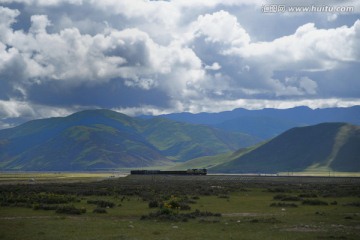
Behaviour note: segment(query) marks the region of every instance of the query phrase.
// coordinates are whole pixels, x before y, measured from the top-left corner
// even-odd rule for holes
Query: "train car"
[[[131,170],[130,173],[132,175],[148,175],[155,174],[159,174],[160,170]]]
[[[207,170],[205,169],[190,169],[186,170],[178,170],[170,171],[152,170],[131,170],[130,173],[132,175],[161,175],[159,174],[166,175],[205,175],[207,174]]]
[[[206,175],[207,173],[207,169],[203,168],[205,169],[189,169],[187,170],[187,174],[192,175]]]

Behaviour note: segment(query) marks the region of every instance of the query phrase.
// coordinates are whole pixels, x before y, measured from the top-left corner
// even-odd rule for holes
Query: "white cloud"
[[[198,113],[207,112],[214,112],[230,111],[236,108],[243,108],[253,110],[268,108],[285,109],[302,106],[307,106],[313,109],[321,108],[342,107],[349,107],[357,105],[360,105],[360,99],[348,99],[346,100],[338,98],[303,99],[301,100],[297,99],[279,100],[253,99],[220,100],[214,102],[210,99],[205,98],[198,102],[193,101],[186,103],[182,102],[177,103],[175,108],[158,108],[157,106],[145,105],[138,107],[114,108],[113,110],[127,114],[131,116],[144,115],[157,115],[184,112]]]
[[[283,82],[277,79],[272,79],[271,83],[274,87],[276,96],[297,96],[308,95],[312,95],[316,94],[317,86],[318,86],[316,82],[307,77],[303,77],[299,78],[295,77],[286,77]]]
[[[81,0],[0,0],[0,3],[21,3],[29,5],[44,6],[56,6],[60,4],[68,3],[78,5],[80,5],[85,1]]]
[[[250,41],[250,37],[247,33],[241,26],[238,22],[236,17],[232,15],[227,12],[223,10],[212,14],[207,14],[199,16],[196,22],[193,23],[191,27],[191,31],[194,37],[198,37],[205,36],[205,41],[214,42],[219,42],[225,44],[229,44],[234,47],[241,47],[248,44]]]
[[[129,109],[134,112],[142,111],[137,105],[149,108],[152,112],[175,111],[212,111],[237,107],[245,107],[256,108],[260,106],[277,106],[276,98],[281,96],[283,104],[293,105],[297,102],[307,104],[306,99],[329,97],[336,88],[338,70],[360,62],[360,20],[354,22],[353,18],[346,25],[326,28],[313,18],[313,22],[297,21],[284,15],[272,15],[267,18],[266,26],[271,26],[273,19],[287,18],[296,28],[268,41],[258,41],[254,29],[247,29],[252,19],[242,19],[243,9],[256,11],[261,15],[260,6],[265,2],[247,0],[207,1],[148,1],[138,0],[130,1],[108,0],[102,1],[62,0],[44,0],[8,1],[0,0],[1,3],[17,2],[27,4],[21,11],[0,6],[0,100],[25,104],[29,109],[33,106],[50,106],[44,98],[33,104],[33,95],[37,88],[45,86],[61,86],[63,91],[72,99],[71,105],[58,107],[60,109],[66,109],[78,104],[76,95],[79,88],[101,88],[114,81],[122,82],[118,86],[140,94],[152,92],[164,94],[169,108],[149,105],[139,101],[140,97],[130,95],[131,107],[126,107],[126,101],[116,109]],[[344,79],[343,96],[351,89],[352,97],[358,93],[349,85],[356,83],[355,77]],[[330,23],[326,19],[330,15],[322,14],[327,26],[334,26],[343,18],[342,13],[330,19]],[[324,80],[313,75],[318,72],[327,74],[328,79]],[[358,68],[352,67],[353,75],[358,72]],[[329,102],[341,105],[341,100]],[[272,26],[275,32],[281,28]],[[34,110],[34,116],[42,114]],[[6,114],[15,115],[7,110]]]
[[[299,86],[305,93],[313,95],[314,94],[316,94],[317,86],[318,86],[316,82],[307,77],[301,77],[301,79],[299,81]]]
[[[34,34],[42,34],[46,33],[46,28],[51,25],[51,23],[48,18],[47,16],[43,15],[34,15],[32,16],[31,17],[31,21],[32,23],[29,32],[33,33]]]
[[[292,69],[308,71],[317,70],[327,70],[335,67],[342,62],[353,61],[359,61],[360,57],[358,43],[360,40],[359,36],[360,32],[360,19],[350,27],[345,26],[333,29],[317,29],[313,23],[309,23],[299,27],[293,35],[286,36],[276,39],[271,42],[257,42],[251,43],[241,48],[233,48],[228,50],[226,54],[236,55],[258,61],[266,61],[272,59],[269,63],[273,68],[278,70],[285,69]]]
[[[31,104],[30,102],[19,101],[11,99],[12,100],[6,101],[0,100],[0,116],[2,119],[5,115],[8,118],[24,117],[31,118],[40,118],[55,117],[67,115],[71,113],[68,108],[61,108],[51,107],[44,105]],[[73,111],[76,109],[75,107]]]
[[[213,71],[220,70],[221,69],[221,65],[217,62],[214,62],[212,65],[208,66],[209,65],[205,66],[205,69],[210,70],[215,70]]]
[[[119,30],[108,28],[93,36],[86,34],[81,34],[77,28],[66,28],[57,33],[48,33],[47,28],[51,23],[46,15],[34,15],[30,18],[32,23],[28,33],[21,31],[15,31],[10,28],[10,24],[14,20],[9,20],[7,25],[8,37],[1,40],[6,44],[13,47],[7,52],[7,56],[11,53],[19,55],[26,65],[27,84],[38,85],[51,81],[62,81],[71,88],[84,83],[90,85],[105,83],[113,78],[123,78],[125,86],[136,87],[147,90],[154,88],[158,88],[166,92],[175,99],[197,96],[198,82],[204,79],[205,71],[200,60],[190,48],[175,41],[166,46],[160,45],[153,41],[147,33],[135,28],[130,28]],[[214,67],[219,67],[215,63]],[[11,15],[15,17],[16,13]]]

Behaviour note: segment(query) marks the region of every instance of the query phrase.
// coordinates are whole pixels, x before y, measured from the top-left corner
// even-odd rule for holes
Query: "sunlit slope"
[[[229,162],[238,158],[251,151],[257,147],[258,145],[250,147],[244,148],[243,148],[234,152],[228,152],[226,153],[213,156],[208,156],[196,158],[176,165],[177,166],[172,166],[170,169],[174,170],[179,169],[184,169],[203,168],[210,169],[210,170],[216,166],[219,165]]]
[[[360,127],[344,123],[324,123],[313,126],[293,128],[244,155],[220,165],[211,168],[210,171],[215,172],[240,173],[272,173],[292,171],[298,172],[310,170],[321,170],[355,172],[360,171]]]

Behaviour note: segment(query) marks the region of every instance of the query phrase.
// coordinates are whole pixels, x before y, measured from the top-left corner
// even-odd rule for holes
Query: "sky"
[[[307,106],[312,108],[347,107],[360,104],[360,0],[350,0],[177,0],[159,1],[137,0],[0,0],[0,129],[31,119],[64,116],[84,109],[107,108],[133,116],[144,114],[155,115],[178,112],[218,112],[241,108],[251,109],[274,108],[289,108],[297,106]],[[298,7],[303,11],[294,12],[294,7]]]

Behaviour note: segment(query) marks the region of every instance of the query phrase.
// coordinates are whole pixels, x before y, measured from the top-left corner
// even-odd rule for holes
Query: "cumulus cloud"
[[[4,119],[11,116],[42,116],[74,111],[78,109],[93,107],[110,108],[135,113],[154,113],[188,111],[192,112],[228,110],[237,107],[257,108],[263,106],[276,106],[279,98],[290,106],[299,102],[308,105],[315,99],[338,99],[330,103],[341,105],[341,99],[352,104],[357,100],[346,101],[346,96],[352,99],[360,96],[360,92],[350,85],[358,86],[357,80],[353,76],[357,73],[360,59],[360,21],[351,16],[344,26],[337,23],[344,18],[345,14],[338,14],[328,22],[329,14],[323,14],[322,19],[330,25],[321,26],[315,17],[312,22],[298,22],[296,16],[282,15],[262,15],[261,10],[262,1],[182,1],[123,1],[113,0],[103,1],[59,0],[46,1],[38,0],[0,0],[0,45],[0,102],[6,111],[0,111],[0,117]],[[281,19],[287,18],[294,28],[278,37],[260,41],[256,31],[247,29],[254,24],[241,17],[250,11],[271,23],[277,23]],[[339,88],[338,79],[345,70],[350,72],[343,81],[343,87]],[[285,30],[274,26],[274,36]],[[16,113],[9,111],[11,107],[18,109]],[[43,108],[44,114],[34,108]],[[58,109],[51,113],[51,108]]]
[[[232,15],[225,11],[221,10],[221,11],[211,14],[207,14],[199,16],[197,20],[193,23],[190,30],[194,38],[202,36],[205,36],[205,42],[218,42],[231,45],[233,47],[241,47],[248,44],[250,41],[250,37],[247,33],[241,26],[238,22],[236,17]]]

